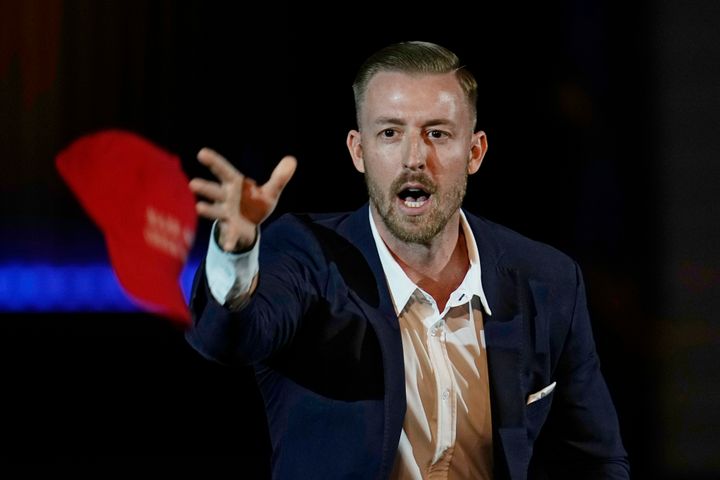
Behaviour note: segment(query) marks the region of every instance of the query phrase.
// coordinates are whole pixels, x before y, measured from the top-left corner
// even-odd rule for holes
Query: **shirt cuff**
[[[234,253],[226,252],[216,243],[215,236],[217,221],[213,223],[205,265],[208,284],[211,292],[216,301],[222,305],[232,304],[235,309],[242,306],[248,298],[254,277],[259,273],[259,255],[260,233],[258,228],[256,241],[251,250],[241,253]]]

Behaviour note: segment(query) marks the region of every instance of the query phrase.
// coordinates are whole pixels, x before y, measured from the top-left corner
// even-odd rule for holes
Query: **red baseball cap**
[[[189,323],[189,312],[180,287],[179,278],[195,237],[197,222],[194,196],[188,186],[188,180],[182,169],[179,158],[136,134],[120,130],[106,130],[79,138],[56,156],[56,167],[88,214],[103,232],[112,265],[121,285],[135,303],[145,309],[184,323]]]

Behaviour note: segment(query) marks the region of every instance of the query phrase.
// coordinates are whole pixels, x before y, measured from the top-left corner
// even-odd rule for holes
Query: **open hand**
[[[190,181],[189,186],[192,192],[205,198],[209,201],[197,201],[196,212],[207,219],[218,220],[219,230],[218,244],[226,251],[230,252],[246,250],[255,242],[258,226],[274,211],[282,191],[294,174],[297,164],[296,158],[290,156],[284,157],[274,169],[269,180],[263,186],[258,186],[254,180],[246,177],[221,155],[208,148],[202,148],[197,156],[199,161],[210,169],[219,182],[196,178]]]

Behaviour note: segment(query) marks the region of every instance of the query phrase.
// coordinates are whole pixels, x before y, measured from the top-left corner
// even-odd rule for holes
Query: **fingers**
[[[285,156],[278,164],[273,171],[270,178],[266,184],[262,186],[263,191],[273,197],[278,197],[289,181],[292,177],[297,167],[297,160],[292,156]]]
[[[213,220],[223,220],[226,216],[225,210],[221,204],[211,203],[200,201],[196,203],[196,212],[201,216],[208,219]]]
[[[212,173],[222,182],[228,182],[236,179],[240,172],[227,160],[221,155],[209,148],[202,148],[197,155],[198,160],[204,165],[209,168]]]
[[[291,156],[284,157],[274,169],[268,181],[261,187],[257,185],[255,181],[243,175],[223,157],[211,149],[203,147],[198,154],[198,159],[203,165],[207,166],[220,182],[215,182],[195,177],[189,184],[192,192],[205,198],[197,203],[196,210],[199,215],[211,219],[217,219],[234,223],[238,221],[249,221],[258,226],[273,211],[281,193],[295,172],[297,165],[296,159]]]
[[[196,195],[200,195],[210,200],[217,202],[222,202],[226,197],[225,193],[220,184],[199,178],[194,178],[189,183],[190,190]]]

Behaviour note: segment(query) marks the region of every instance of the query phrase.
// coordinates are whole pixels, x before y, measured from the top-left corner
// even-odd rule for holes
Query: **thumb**
[[[262,188],[264,190],[270,195],[274,197],[278,197],[292,177],[297,167],[297,160],[292,156],[285,156],[278,164],[273,171],[270,178]]]

